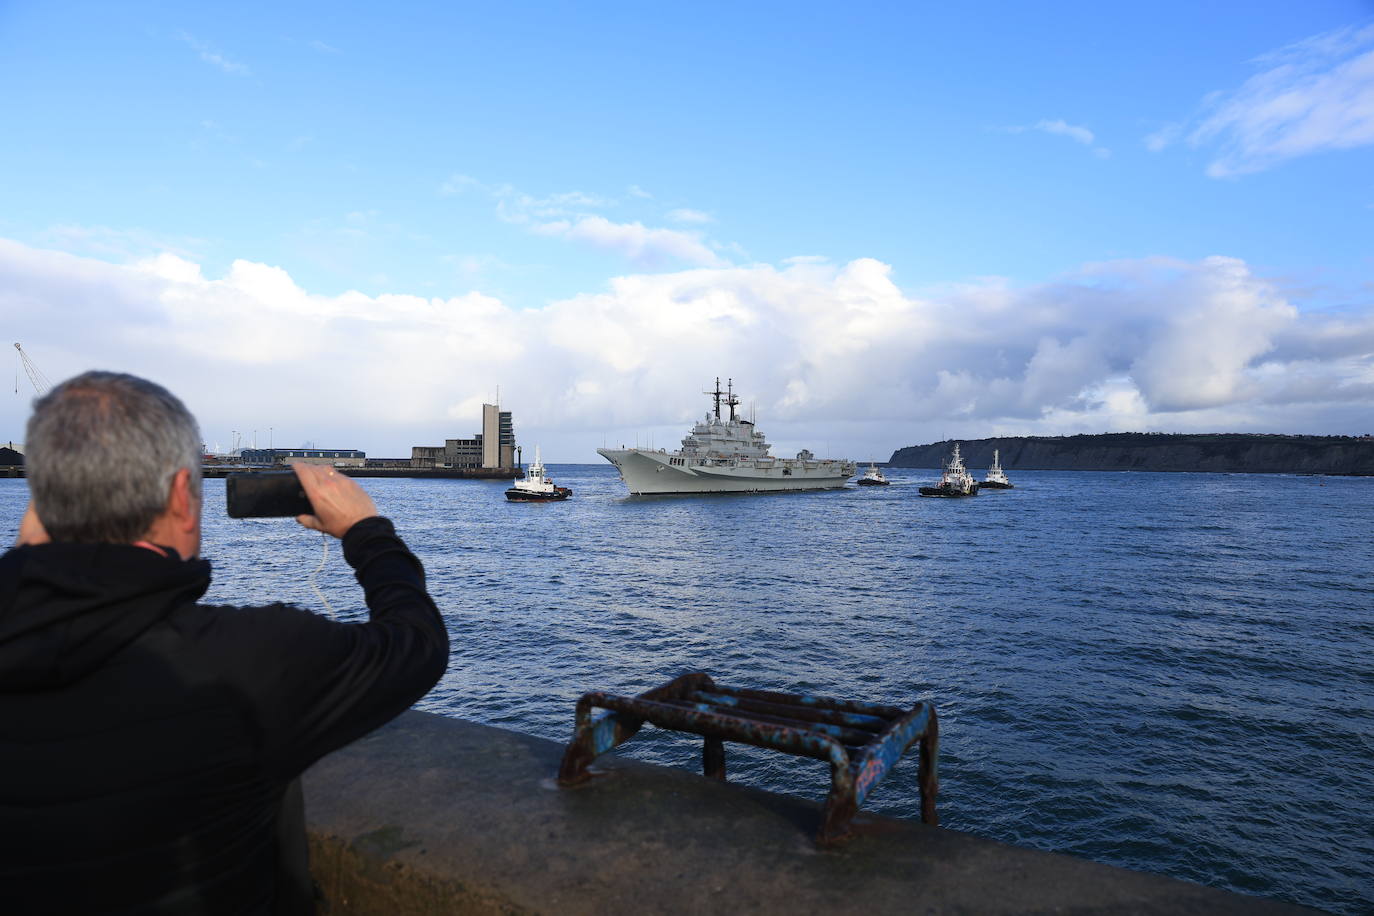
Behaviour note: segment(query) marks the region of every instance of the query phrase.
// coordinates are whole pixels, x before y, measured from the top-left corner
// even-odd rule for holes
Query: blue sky
[[[284,437],[401,455],[412,445],[472,433],[478,405],[500,386],[521,438],[555,460],[592,460],[595,445],[636,435],[669,445],[704,405],[699,393],[716,375],[736,377],[780,451],[828,442],[833,453],[865,457],[936,437],[1150,428],[1364,433],[1374,421],[1374,4],[1350,2],[1113,5],[758,4],[610,5],[305,4],[209,6],[3,2],[0,14],[0,315],[54,379],[95,365],[148,374],[184,394],[214,444],[237,430],[274,426]],[[1,417],[18,439],[28,401],[16,397]]]

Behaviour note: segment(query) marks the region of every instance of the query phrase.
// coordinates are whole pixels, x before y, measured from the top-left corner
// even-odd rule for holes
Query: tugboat
[[[1000,465],[998,451],[994,449],[994,461],[980,487],[988,489],[1011,489],[1015,487],[1008,479]]]
[[[877,468],[875,462],[871,462],[869,470],[868,468],[862,477],[855,482],[860,486],[870,486],[889,485],[890,481],[886,479],[881,470]]]
[[[950,461],[945,465],[939,485],[919,488],[919,495],[933,497],[960,497],[977,495],[980,485],[966,469],[962,461],[958,444],[955,443]]]
[[[516,480],[512,486],[504,492],[507,499],[513,501],[556,501],[566,499],[573,494],[570,488],[557,486],[547,477],[541,460],[539,446],[536,446],[535,458],[523,479]]]

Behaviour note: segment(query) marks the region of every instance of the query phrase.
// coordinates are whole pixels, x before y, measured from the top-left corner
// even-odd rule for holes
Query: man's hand
[[[378,515],[375,504],[369,495],[353,480],[331,468],[295,462],[292,466],[314,510],[314,514],[297,516],[298,523],[308,528],[324,532],[341,539],[357,521]]]
[[[22,518],[17,538],[14,546],[34,545],[48,543],[50,538],[38,517],[32,503],[30,501]]]

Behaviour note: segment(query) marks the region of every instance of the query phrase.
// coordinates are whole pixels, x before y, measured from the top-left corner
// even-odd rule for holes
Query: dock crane
[[[39,397],[45,394],[53,387],[51,383],[40,369],[36,366],[19,343],[15,341],[14,346],[18,353],[24,370]],[[19,392],[18,380],[16,375],[15,393]]]

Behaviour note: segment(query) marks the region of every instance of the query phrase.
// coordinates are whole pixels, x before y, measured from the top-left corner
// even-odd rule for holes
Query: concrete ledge
[[[854,912],[883,913],[1299,913],[1307,910],[1169,879],[988,841],[959,832],[860,813],[857,836],[837,850],[819,852],[812,840],[821,816],[819,804],[707,779],[697,774],[606,756],[599,763],[605,774],[575,789],[561,789],[553,782],[563,746],[527,735],[412,711],[381,730],[318,763],[304,778],[313,872],[327,899],[326,914],[618,914]]]

